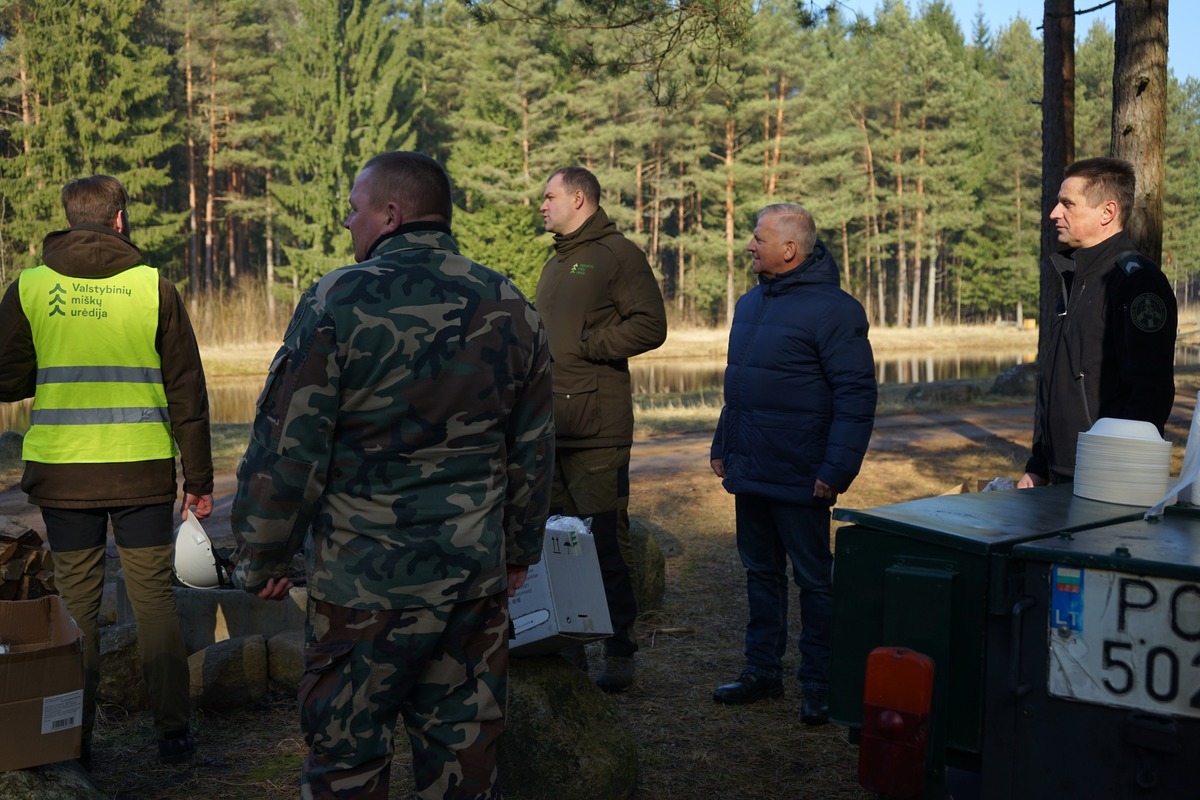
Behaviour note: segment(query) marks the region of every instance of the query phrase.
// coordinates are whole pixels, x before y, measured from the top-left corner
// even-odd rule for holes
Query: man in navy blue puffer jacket
[[[749,614],[745,638],[746,667],[738,679],[713,691],[717,703],[742,704],[783,695],[782,658],[786,648],[788,589],[786,567],[789,558],[799,590],[803,630],[799,639],[800,665],[797,672],[803,694],[802,720],[806,725],[827,723],[832,594],[832,555],[830,549],[830,508],[858,474],[872,432],[877,391],[867,320],[862,305],[840,288],[837,266],[826,247],[817,240],[813,216],[799,205],[779,204],[763,208],[748,246],[760,282],[738,301],[731,329],[722,410],[711,449],[711,465],[727,491],[735,495],[738,552],[747,571]]]

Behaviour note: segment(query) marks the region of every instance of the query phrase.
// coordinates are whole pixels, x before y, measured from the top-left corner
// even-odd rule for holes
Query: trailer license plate
[[[1050,590],[1048,694],[1080,701],[1200,718],[1200,584],[1118,572],[1052,565]]]

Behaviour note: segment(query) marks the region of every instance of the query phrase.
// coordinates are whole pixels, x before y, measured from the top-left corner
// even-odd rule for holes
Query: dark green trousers
[[[632,656],[637,649],[634,625],[637,614],[636,598],[633,586],[635,564],[628,517],[630,446],[594,448],[556,448],[550,513],[590,519],[614,635],[605,641],[606,656]]]
[[[104,590],[108,525],[110,517],[128,596],[134,611],[139,645],[158,738],[187,728],[189,719],[189,676],[187,658],[171,583],[174,552],[173,505],[159,505],[88,509],[41,509],[53,555],[56,586],[69,612],[83,631],[85,683],[83,736],[89,741],[94,726],[96,695],[100,672],[97,620]]]

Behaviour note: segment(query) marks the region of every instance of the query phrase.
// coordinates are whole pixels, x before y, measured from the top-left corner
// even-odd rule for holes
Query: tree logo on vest
[[[60,315],[65,317],[66,315],[63,306],[67,303],[63,296],[68,293],[62,288],[60,284],[56,283],[53,289],[50,290],[51,299],[49,301],[50,310],[48,316]]]
[[[1151,292],[1141,294],[1134,299],[1130,307],[1130,316],[1136,328],[1146,333],[1154,333],[1161,329],[1165,324],[1167,317],[1167,312],[1164,300],[1156,294]]]

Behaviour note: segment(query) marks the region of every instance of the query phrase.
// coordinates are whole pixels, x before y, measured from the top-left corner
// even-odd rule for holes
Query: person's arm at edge
[[[247,451],[238,467],[238,486],[231,512],[231,523],[238,546],[233,584],[267,599],[280,599],[286,592],[278,593],[279,583],[284,579],[293,555],[302,547],[326,482],[332,441],[337,418],[340,352],[333,319],[312,309],[312,294],[306,294],[301,300],[282,347],[274,361],[253,427]]]
[[[36,386],[36,376],[37,366],[31,327],[19,300],[19,276],[10,285],[0,301],[0,342],[4,343],[0,350],[0,402],[14,402],[33,396]]]
[[[725,408],[723,407],[719,415],[710,449],[710,467],[718,478],[725,478],[725,470],[723,460],[723,423],[725,416]]]
[[[1178,326],[1178,310],[1175,296],[1165,275],[1158,269],[1142,268],[1130,275],[1120,298],[1120,307],[1114,307],[1109,314],[1121,313],[1118,350],[1119,385],[1124,388],[1119,406],[1101,409],[1099,416],[1151,421],[1162,433],[1174,403],[1175,395],[1174,372],[1175,348]],[[1133,310],[1137,305],[1150,306],[1149,298],[1143,296],[1154,296],[1162,303],[1164,316],[1161,327],[1154,330],[1144,330],[1133,317]]]
[[[824,460],[814,477],[814,497],[832,500],[840,493],[847,491],[859,472],[871,439],[878,394],[873,354],[868,335],[869,328],[864,312],[858,307],[852,317],[844,308],[830,307],[825,318],[832,326],[823,334],[819,352],[822,368],[831,385],[833,417],[831,421]]]
[[[545,527],[549,509],[554,457],[553,398],[549,349],[541,321],[531,309],[529,313],[534,325],[530,372],[508,420],[506,477],[507,483],[504,513],[507,592],[510,597],[523,585],[528,567],[540,560]]]
[[[204,371],[194,331],[181,296],[169,280],[159,277],[160,297],[159,324],[156,344],[161,357],[161,370],[173,435],[179,447],[182,466],[184,495],[180,517],[186,519],[189,508],[194,507],[197,518],[203,520],[211,514],[213,503],[214,472],[211,450],[210,418]]]

